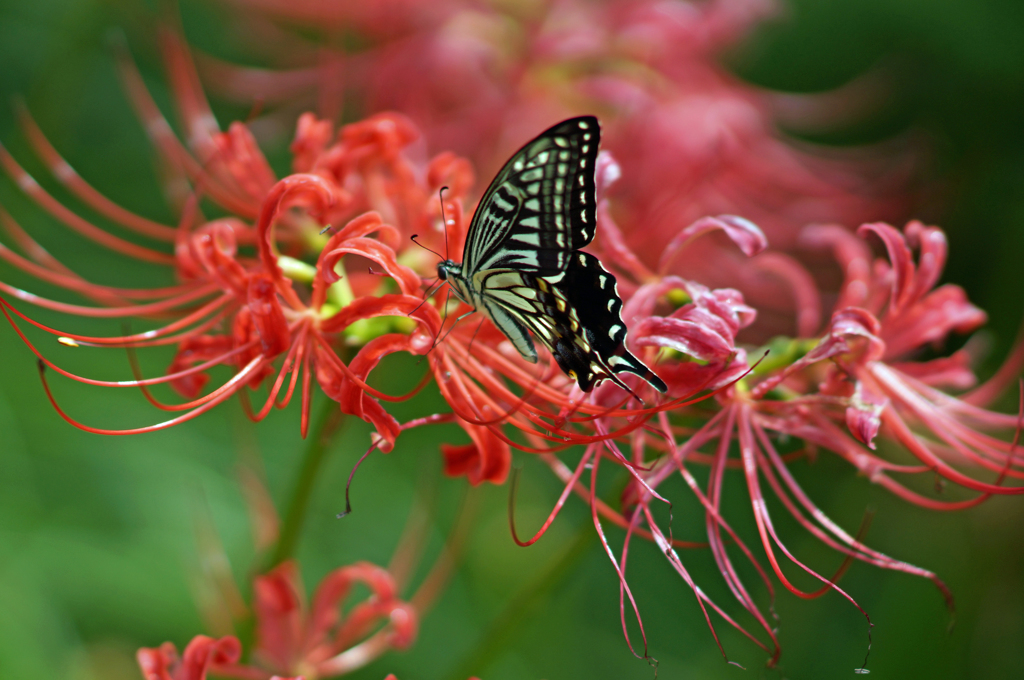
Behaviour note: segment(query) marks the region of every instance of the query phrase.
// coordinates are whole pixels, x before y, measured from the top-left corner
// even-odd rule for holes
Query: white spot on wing
[[[512,239],[535,247],[539,247],[539,233],[535,232],[533,233],[518,234]]]

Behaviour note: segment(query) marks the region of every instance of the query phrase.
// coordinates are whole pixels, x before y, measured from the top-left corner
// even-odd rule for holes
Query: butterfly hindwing
[[[596,203],[594,173],[600,138],[600,130],[596,117],[586,116],[564,121],[545,131],[513,155],[494,179],[482,198],[471,223],[464,253],[464,270],[468,277],[479,271],[508,268],[544,276],[564,272],[574,251],[590,243],[594,237],[596,225]]]
[[[576,380],[583,391],[590,391],[596,382],[607,378],[628,389],[617,375],[623,373],[634,373],[663,393],[666,389],[665,383],[625,348],[626,329],[621,317],[622,299],[617,295],[615,277],[605,270],[597,258],[585,252],[573,252],[564,274],[543,277],[512,270],[492,270],[479,275],[479,289],[493,319],[528,361],[536,361],[536,352],[531,343],[527,353],[520,347],[522,334],[512,334],[509,330],[528,328],[538,340],[551,351],[561,369]],[[513,319],[513,324],[501,323],[492,312],[494,307],[500,307],[503,316]]]

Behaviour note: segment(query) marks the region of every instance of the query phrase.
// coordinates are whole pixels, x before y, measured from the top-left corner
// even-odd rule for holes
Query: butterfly
[[[600,140],[600,126],[595,116],[583,116],[558,123],[527,143],[508,160],[490,184],[479,203],[468,230],[462,264],[447,259],[437,265],[438,279],[448,282],[457,298],[486,316],[500,329],[526,361],[536,364],[538,355],[530,333],[552,353],[559,367],[586,392],[606,379],[633,393],[618,375],[634,373],[663,394],[667,388],[663,381],[624,347],[627,333],[621,317],[622,301],[618,294],[616,280],[593,255],[579,250],[592,242],[596,229],[595,170]]]

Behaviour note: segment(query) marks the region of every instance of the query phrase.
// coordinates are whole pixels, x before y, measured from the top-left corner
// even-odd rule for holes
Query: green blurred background
[[[9,328],[0,328],[0,678],[137,679],[133,650],[171,640],[180,646],[203,630],[191,578],[199,572],[198,527],[216,527],[240,584],[249,573],[254,546],[236,472],[241,460],[261,460],[279,508],[286,498],[303,450],[295,406],[252,428],[233,401],[181,428],[135,437],[99,437],[76,430],[59,419],[45,399],[32,357]],[[810,92],[833,88],[880,64],[897,75],[888,102],[864,122],[814,139],[839,144],[864,143],[911,131],[928,139],[930,177],[942,190],[930,192],[918,215],[947,229],[952,249],[945,280],[959,283],[990,315],[988,372],[1006,351],[1024,310],[1021,262],[1024,250],[1024,4],[1016,0],[798,0],[726,59],[732,69],[753,83],[784,91]],[[345,476],[368,442],[368,427],[352,423],[333,447],[317,485],[299,554],[308,587],[333,568],[361,558],[387,564],[414,503],[414,489],[434,489],[428,557],[436,554],[463,502],[480,504],[466,559],[409,652],[388,655],[352,677],[463,678],[471,671],[488,680],[520,678],[652,678],[655,671],[629,654],[619,627],[617,581],[592,532],[586,507],[573,501],[543,541],[529,549],[516,548],[506,526],[507,487],[482,487],[466,502],[466,483],[441,477],[437,441],[457,432],[440,428],[405,435],[392,455],[370,457],[354,485],[355,514],[339,522]],[[998,497],[969,512],[944,515],[906,505],[869,484],[830,455],[794,470],[822,507],[847,528],[857,527],[866,507],[876,511],[867,542],[884,552],[937,572],[953,588],[958,610],[953,633],[942,599],[928,582],[855,563],[842,582],[875,622],[869,668],[877,678],[1019,678],[1024,667],[1024,500]],[[17,129],[8,100],[22,95],[53,143],[86,179],[120,205],[166,222],[173,219],[158,190],[149,144],[121,92],[106,41],[112,26],[124,29],[160,104],[169,103],[159,66],[143,45],[155,8],[121,0],[5,1],[0,10],[0,139],[37,177],[45,177]],[[716,619],[726,649],[747,671],[723,663],[694,600],[653,547],[635,542],[630,571],[661,678],[834,678],[851,676],[867,650],[864,617],[836,595],[806,603],[784,593],[776,601],[784,656],[778,670],[764,670],[764,654]],[[108,256],[43,216],[6,177],[0,179],[0,202],[46,247],[88,278],[116,285],[168,283],[147,267]],[[55,380],[57,397],[84,422],[110,426],[151,423],[156,415],[135,390],[103,390]],[[522,481],[517,511],[524,528],[538,525],[560,488],[537,461],[521,455]],[[63,366],[96,377],[130,377],[123,353],[64,348],[49,340],[43,347]],[[825,574],[841,561],[776,513],[790,546]],[[215,41],[224,19],[220,9],[184,3],[184,26],[206,45]],[[730,600],[707,552],[698,550],[683,556],[698,582],[724,604]],[[738,473],[727,488],[728,515],[754,540],[745,491]],[[685,503],[675,514],[675,535],[699,540],[703,519]],[[43,294],[56,292],[4,266],[1,279]],[[74,321],[78,332],[118,333],[118,323]],[[142,357],[148,374],[162,372],[170,353],[148,352]],[[408,415],[430,412],[428,395],[401,408]],[[73,323],[54,314],[31,313],[65,329]],[[246,112],[220,107],[223,123]]]

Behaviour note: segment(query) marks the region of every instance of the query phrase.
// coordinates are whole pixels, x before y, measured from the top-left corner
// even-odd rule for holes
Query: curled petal
[[[375,427],[379,436],[378,447],[385,453],[391,451],[400,431],[400,424],[376,399],[365,393],[362,387],[346,377],[342,379],[341,386],[336,398],[343,412],[357,416]],[[374,338],[364,345],[350,363],[350,371],[364,383],[369,374],[387,354],[411,350],[411,336],[395,333],[391,333]],[[319,357],[324,350],[318,350],[318,367],[321,362]],[[318,380],[322,377],[318,371]]]
[[[158,648],[142,648],[137,651],[136,658],[145,680],[174,680],[180,661],[178,657],[176,648],[173,643],[165,642]]]
[[[970,303],[963,289],[958,286],[947,284],[931,292],[912,305],[905,308],[897,315],[887,314],[881,335],[887,346],[886,357],[900,357],[919,347],[945,339],[952,331],[961,334],[972,332],[987,321],[987,313]]]
[[[461,445],[442,444],[441,448],[444,459],[444,468],[447,475],[455,477],[465,475],[470,483],[474,486],[486,481],[501,485],[506,480],[511,462],[511,453],[509,445],[493,433],[489,427],[471,424],[460,419],[458,422],[473,440],[471,444]]]
[[[866,308],[872,283],[871,251],[867,244],[844,227],[837,225],[812,225],[802,231],[799,238],[800,245],[809,248],[831,248],[833,255],[842,268],[844,279],[835,308],[856,307]]]
[[[875,449],[874,439],[879,431],[882,413],[889,403],[888,399],[865,389],[864,384],[858,380],[845,414],[847,426],[854,437],[871,449]]]
[[[216,150],[211,158],[211,163],[217,171],[226,172],[237,186],[256,204],[268,193],[276,180],[274,173],[247,126],[235,120],[229,127],[227,132],[214,135],[213,140]]]
[[[237,242],[238,220],[226,219],[211,222],[198,229],[179,251],[185,250],[200,263],[206,275],[213,279],[222,289],[238,296],[244,296],[248,283],[248,274],[245,269],[237,260]]]
[[[320,644],[336,626],[340,619],[339,607],[344,603],[355,583],[362,583],[370,588],[373,602],[390,603],[398,597],[397,587],[391,574],[385,569],[368,562],[360,562],[333,571],[326,576],[319,585],[311,603],[310,616],[308,620],[305,645],[307,649]],[[366,631],[358,631],[359,637]]]
[[[937,283],[944,269],[948,253],[948,242],[943,231],[936,227],[928,227],[918,221],[910,221],[904,230],[907,239],[911,244],[919,249],[917,272],[914,289],[910,295],[910,300],[917,300],[929,292]]]
[[[406,117],[394,112],[387,112],[374,115],[362,121],[344,126],[341,131],[340,136],[347,149],[361,157],[370,157],[389,160],[396,158],[401,151],[419,137],[419,133],[414,124]]]
[[[183,371],[190,367],[222,356],[233,348],[233,341],[231,336],[224,335],[212,336],[207,334],[188,338],[181,342],[173,359],[167,370],[168,375]],[[210,378],[206,373],[196,373],[176,378],[170,384],[179,394],[191,399],[199,395]]]
[[[885,354],[885,343],[878,337],[881,327],[877,319],[868,311],[857,308],[848,308],[837,311],[833,316],[829,335],[833,340],[840,339],[847,343],[847,348],[858,355],[859,361],[871,361],[880,359]]]
[[[260,339],[263,354],[268,358],[276,356],[288,349],[291,341],[288,325],[279,301],[275,285],[269,276],[265,274],[251,276],[249,281],[247,301],[253,324]]]
[[[857,231],[858,235],[864,237],[869,233],[873,233],[880,237],[886,248],[893,270],[892,289],[890,301],[889,314],[897,314],[909,300],[914,291],[913,283],[915,270],[911,251],[901,233],[893,227],[885,223],[871,223],[862,225]]]
[[[451,152],[442,152],[433,158],[428,165],[427,174],[427,185],[435,191],[446,185],[452,198],[462,199],[467,197],[475,182],[475,177],[472,164],[466,159]]]
[[[324,250],[329,250],[338,246],[348,239],[364,237],[376,232],[381,241],[393,250],[397,250],[401,247],[399,231],[394,227],[383,222],[379,213],[375,211],[368,211],[351,220],[343,227],[332,235]]]
[[[345,254],[359,255],[375,262],[381,266],[388,275],[395,279],[403,293],[410,295],[415,294],[421,287],[420,277],[411,269],[397,262],[395,253],[392,249],[376,240],[367,238],[354,238],[346,241],[341,245],[323,253],[321,274],[328,285],[338,280],[338,275],[335,271],[335,267]]]
[[[893,362],[889,364],[894,368],[904,374],[912,377],[927,385],[938,388],[963,390],[973,387],[977,382],[976,376],[971,367],[971,358],[967,351],[961,349],[947,357],[940,357],[929,361],[919,362]]]
[[[631,326],[653,315],[659,298],[673,290],[684,290],[692,302],[676,311],[672,316],[678,318],[683,318],[694,309],[701,309],[717,318],[715,322],[717,331],[724,336],[728,335],[732,340],[738,330],[751,324],[756,318],[756,310],[745,303],[742,293],[733,289],[710,289],[700,284],[673,276],[667,276],[653,283],[641,286],[624,305],[622,315],[627,324]]]
[[[665,276],[651,283],[640,286],[630,298],[625,300],[622,312],[622,318],[630,327],[644,319],[653,315],[659,298],[674,290],[686,290],[689,282],[679,277],[673,276]]]
[[[235,348],[250,344],[253,340],[259,340],[262,344],[262,339],[259,334],[250,308],[246,306],[239,309],[235,317],[232,327],[232,338]],[[250,349],[243,351],[236,355],[235,360],[236,365],[241,368],[249,364],[263,354],[262,345],[258,346],[253,345]],[[264,378],[273,371],[272,366],[265,364],[262,368],[254,372],[248,383],[252,389],[257,389]]]
[[[696,306],[707,310],[728,325],[730,332],[734,335],[741,329],[746,327],[755,322],[757,311],[745,303],[742,293],[732,288],[710,289],[693,282],[687,282],[686,290]],[[683,313],[681,309],[673,316]]]
[[[386,316],[408,317],[420,322],[420,327],[423,332],[414,334],[410,351],[419,354],[426,353],[440,329],[441,319],[434,306],[423,304],[419,298],[407,295],[390,295],[377,297],[363,297],[346,306],[333,316],[321,322],[321,330],[326,333],[339,332],[351,324],[361,319]]]
[[[410,648],[415,641],[418,634],[418,624],[419,618],[412,605],[402,602],[398,602],[393,605],[389,614],[389,621],[391,628],[389,639],[390,646],[400,650]]]
[[[694,318],[686,319],[667,317],[654,317],[646,319],[636,326],[632,332],[634,343],[639,346],[667,347],[705,361],[719,360],[728,357],[735,349],[731,339],[723,336],[711,328],[709,324],[703,322],[711,315],[696,309],[691,317],[702,317],[698,320]]]
[[[336,185],[323,177],[313,174],[293,174],[279,181],[268,191],[261,207],[257,224],[257,244],[264,267],[271,274],[275,281],[285,282],[276,260],[276,246],[274,242],[272,228],[279,213],[291,206],[302,205],[313,215],[322,215],[335,203]]]
[[[137,651],[136,657],[145,680],[204,680],[211,669],[217,666],[226,666],[236,663],[241,655],[241,646],[237,638],[230,636],[216,639],[201,635],[195,637],[187,646],[183,655],[179,659],[175,646],[171,643],[165,643],[158,648],[143,648]]]
[[[297,122],[295,137],[290,147],[293,158],[292,168],[295,173],[306,173],[315,171],[317,162],[323,155],[334,134],[332,121],[319,119],[311,112],[302,113]]]
[[[303,615],[302,587],[297,564],[291,560],[281,564],[268,573],[255,579],[253,585],[253,607],[256,617],[256,646],[275,668],[290,668],[298,652],[302,633]]]
[[[670,264],[682,249],[691,239],[708,232],[719,230],[723,232],[749,257],[756,255],[767,248],[768,243],[764,234],[756,224],[744,218],[734,215],[704,216],[681,231],[667,246],[659,262],[659,271],[666,272]]]

